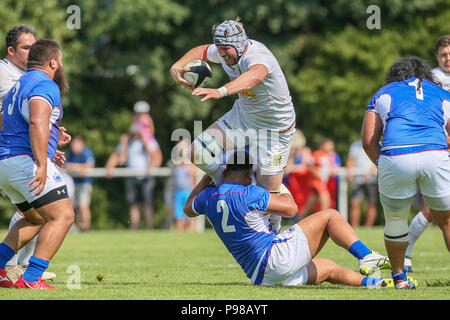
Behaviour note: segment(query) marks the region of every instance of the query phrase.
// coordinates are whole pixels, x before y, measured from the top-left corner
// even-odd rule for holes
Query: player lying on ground
[[[320,211],[301,221],[279,235],[274,231],[268,217],[272,214],[290,218],[297,214],[297,207],[293,198],[286,189],[279,195],[270,193],[262,187],[251,185],[253,166],[250,162],[248,153],[244,152],[244,164],[238,164],[239,156],[236,151],[229,157],[224,174],[224,183],[216,187],[209,187],[212,179],[206,174],[189,196],[183,211],[191,218],[204,213],[213,225],[216,232],[253,284],[260,285],[291,285],[318,284],[326,281],[330,283],[369,287],[385,287],[393,283],[389,279],[375,278],[362,275],[338,265],[329,259],[315,258],[330,237],[337,244],[347,250],[359,260],[360,272],[368,274],[380,268],[389,268],[389,263],[387,258],[369,249],[360,241],[351,227],[337,211],[332,209]]]

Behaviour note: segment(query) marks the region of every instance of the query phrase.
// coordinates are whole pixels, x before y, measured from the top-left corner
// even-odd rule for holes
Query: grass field
[[[32,300],[36,299],[77,300],[212,300],[304,300],[404,300],[419,299],[448,300],[450,296],[450,256],[444,245],[441,232],[437,227],[429,227],[417,243],[413,258],[415,273],[420,285],[416,291],[399,291],[392,289],[374,290],[336,285],[326,283],[316,286],[290,287],[264,287],[251,285],[244,273],[224,247],[212,229],[207,229],[205,233],[183,233],[159,230],[150,232],[142,231],[135,232],[125,231],[93,231],[86,233],[72,233],[68,235],[60,250],[51,262],[49,270],[56,273],[57,277],[53,284],[61,290],[39,291],[11,289],[2,289],[0,299],[11,300],[19,299]],[[358,263],[350,254],[329,241],[319,256],[330,258],[343,266],[356,270]],[[371,229],[360,228],[355,230],[360,238],[372,249],[385,254],[382,229],[378,227]],[[76,289],[76,282],[70,280],[78,275],[74,270],[79,270],[80,287]],[[0,236],[4,237],[6,231],[1,231]],[[388,271],[383,271],[382,275],[388,276]]]

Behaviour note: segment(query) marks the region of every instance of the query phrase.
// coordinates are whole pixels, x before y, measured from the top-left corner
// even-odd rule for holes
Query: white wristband
[[[227,96],[228,94],[228,89],[224,86],[221,87],[217,89],[221,95],[221,97]]]

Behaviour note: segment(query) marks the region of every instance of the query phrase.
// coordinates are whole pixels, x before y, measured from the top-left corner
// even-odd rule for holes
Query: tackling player
[[[53,161],[59,141],[60,131],[58,125],[64,115],[61,103],[61,95],[68,87],[63,69],[61,48],[52,40],[38,40],[31,47],[27,63],[28,72],[23,75],[5,97],[3,127],[0,133],[0,188],[23,213],[25,217],[16,222],[0,246],[0,287],[11,287],[45,289],[55,289],[42,280],[42,274],[47,268],[51,259],[59,248],[74,219],[74,214],[65,183]],[[34,254],[29,260],[29,264],[25,272],[15,284],[7,277],[5,269],[6,263],[29,241],[39,234]]]
[[[269,220],[269,214],[292,218],[297,214],[297,206],[294,199],[284,186],[280,194],[269,193],[266,189],[251,184],[252,180],[253,166],[248,152],[233,152],[228,160],[224,173],[224,183],[216,187],[209,187],[212,178],[206,174],[191,193],[184,207],[184,212],[192,218],[200,214],[206,215],[214,227],[217,234],[254,285],[293,285],[316,284],[326,281],[331,283],[380,288],[392,285],[392,280],[364,276],[353,271],[342,267],[328,259],[315,258],[330,237],[338,245],[346,249],[359,260],[360,270],[373,271],[379,268],[389,268],[388,258],[371,251],[358,239],[354,231],[338,211],[331,209],[320,211],[304,219],[287,230],[279,234],[273,231],[272,225]]]
[[[364,149],[371,160],[378,165],[378,184],[381,202],[385,216],[384,238],[391,265],[396,289],[414,289],[417,285],[407,279],[404,268],[405,251],[408,245],[408,220],[411,204],[418,185],[430,209],[433,219],[442,230],[446,246],[450,251],[450,161],[446,136],[450,131],[450,93],[435,84],[430,68],[424,60],[416,57],[409,57],[398,60],[389,70],[386,77],[386,85],[377,92],[368,105],[363,123],[362,138]],[[379,139],[384,135],[381,146]]]
[[[265,45],[255,40],[248,38],[242,24],[237,19],[225,21],[218,26],[213,28],[213,44],[201,45],[190,50],[171,67],[171,73],[176,82],[185,87],[193,89],[193,84],[186,81],[183,77],[183,73],[190,70],[184,66],[192,60],[203,60],[221,64],[231,81],[217,89],[205,88],[198,88],[192,91],[193,95],[202,97],[201,101],[212,99],[220,99],[226,96],[237,94],[238,98],[234,103],[233,108],[196,138],[191,147],[191,161],[210,176],[216,185],[220,185],[222,178],[222,152],[228,150],[239,149],[249,145],[251,154],[257,159],[258,169],[256,175],[257,184],[271,192],[278,193],[280,189],[283,177],[283,171],[286,166],[295,130],[295,111],[285,77],[277,60]],[[281,217],[275,216],[278,220],[276,229],[280,228]]]

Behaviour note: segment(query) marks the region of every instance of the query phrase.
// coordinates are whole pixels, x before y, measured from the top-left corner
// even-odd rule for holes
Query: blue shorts
[[[174,196],[174,218],[177,219],[182,219],[187,218],[183,210],[183,208],[191,192],[190,190],[183,190],[181,191],[175,191]]]

